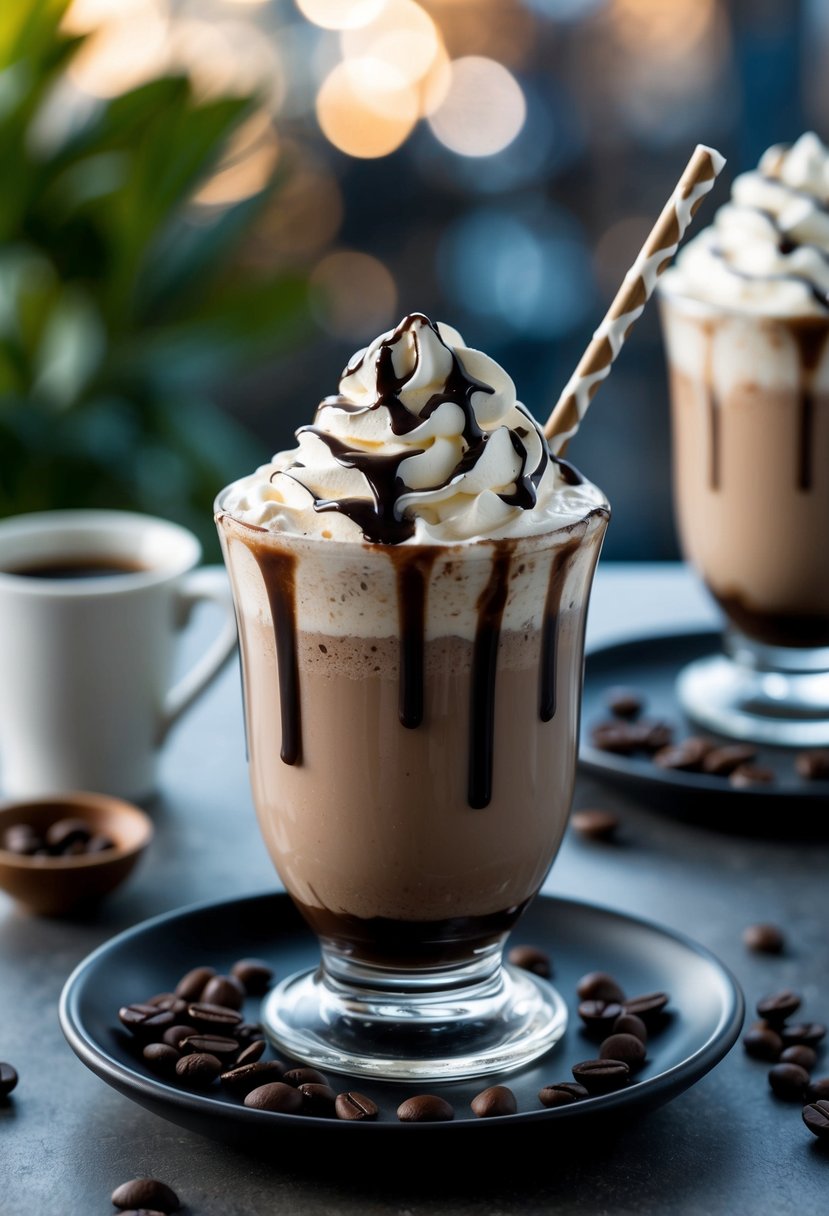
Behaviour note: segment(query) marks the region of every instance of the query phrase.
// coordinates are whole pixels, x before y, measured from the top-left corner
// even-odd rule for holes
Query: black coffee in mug
[[[77,557],[79,558],[55,559],[12,568],[7,573],[28,578],[51,580],[60,580],[89,579],[141,573],[147,568],[140,563],[123,558],[111,557]]]

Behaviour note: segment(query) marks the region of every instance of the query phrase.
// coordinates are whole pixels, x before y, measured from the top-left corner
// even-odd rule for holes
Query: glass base
[[[381,1079],[412,1080],[449,1080],[517,1069],[547,1051],[561,1038],[567,1026],[567,1009],[560,995],[548,982],[528,972],[499,964],[482,982],[452,984],[444,972],[418,976],[416,984],[404,983],[396,992],[389,975],[373,986],[348,984],[332,977],[323,967],[286,978],[263,1001],[260,1017],[267,1037],[283,1053],[321,1069]]]
[[[698,724],[738,740],[801,748],[829,746],[829,650],[787,649],[759,644],[732,630],[724,638],[725,653],[692,662],[679,673],[676,688],[679,701],[686,714]]]

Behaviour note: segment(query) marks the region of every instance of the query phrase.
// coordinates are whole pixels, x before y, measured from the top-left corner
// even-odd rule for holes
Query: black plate
[[[645,716],[667,721],[674,727],[677,742],[690,735],[702,735],[724,744],[735,741],[694,725],[681,710],[675,691],[676,676],[687,663],[720,650],[720,635],[713,631],[645,637],[596,649],[587,655],[583,696],[580,764],[585,771],[631,788],[659,803],[681,809],[690,807],[695,814],[762,807],[766,813],[791,808],[794,799],[813,812],[815,802],[829,808],[829,783],[803,780],[794,768],[795,749],[757,745],[757,762],[774,770],[776,782],[741,789],[733,787],[726,778],[661,769],[644,756],[629,757],[602,751],[591,744],[591,729],[598,723],[612,718],[606,703],[610,689],[621,686],[641,691],[646,701]]]
[[[707,1073],[729,1051],[741,1029],[744,1006],[742,994],[731,974],[706,949],[677,934],[602,907],[540,896],[526,913],[516,939],[551,951],[555,961],[555,982],[568,1004],[572,1020],[562,1043],[531,1066],[502,1077],[418,1086],[331,1075],[338,1090],[355,1089],[374,1098],[381,1110],[377,1123],[354,1123],[250,1110],[217,1089],[209,1095],[193,1094],[159,1080],[147,1071],[117,1019],[117,1007],[169,989],[188,968],[206,962],[225,970],[240,956],[268,958],[280,977],[313,964],[319,959],[316,941],[286,895],[268,894],[198,906],[162,915],[126,931],[99,948],[77,967],[64,986],[60,1004],[61,1027],[74,1051],[92,1071],[123,1094],[162,1117],[205,1135],[248,1145],[253,1139],[281,1134],[288,1126],[322,1129],[335,1136],[451,1134],[464,1127],[478,1129],[544,1122],[577,1125],[598,1117],[623,1118],[667,1102]],[[536,1096],[542,1085],[571,1079],[571,1064],[597,1055],[597,1045],[585,1037],[576,1014],[575,986],[581,974],[596,968],[612,972],[632,995],[662,989],[670,992],[673,1015],[649,1044],[647,1065],[625,1090],[555,1109],[542,1109]],[[454,1123],[399,1124],[396,1107],[408,1096],[426,1090],[440,1091],[456,1108]],[[517,1094],[519,1114],[478,1121],[468,1107],[476,1092],[501,1080]],[[255,1002],[250,1001],[245,1016],[256,1018]]]

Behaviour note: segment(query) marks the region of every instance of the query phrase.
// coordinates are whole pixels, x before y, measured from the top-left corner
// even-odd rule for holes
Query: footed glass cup
[[[251,783],[261,831],[285,887],[320,941],[320,966],[282,981],[263,1002],[262,1021],[269,1036],[284,1053],[329,1070],[395,1079],[448,1079],[516,1068],[553,1046],[566,1027],[566,1006],[548,981],[502,963],[504,941],[547,875],[568,821],[576,764],[586,610],[609,512],[600,507],[566,528],[516,540],[444,545],[377,545],[292,536],[249,527],[223,512],[221,494],[215,511],[239,621]]]

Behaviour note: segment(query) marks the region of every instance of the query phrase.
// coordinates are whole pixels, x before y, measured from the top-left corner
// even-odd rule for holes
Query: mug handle
[[[237,643],[237,626],[228,576],[223,566],[211,566],[192,571],[184,577],[177,593],[177,618],[180,628],[187,624],[192,610],[197,604],[205,601],[213,603],[221,609],[224,617],[221,631],[209,648],[184,677],[168,692],[163,709],[159,734],[159,743],[163,740],[171,727],[218,675],[233,653]]]

